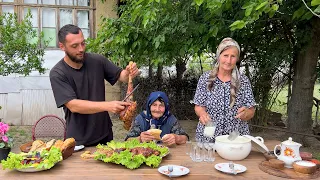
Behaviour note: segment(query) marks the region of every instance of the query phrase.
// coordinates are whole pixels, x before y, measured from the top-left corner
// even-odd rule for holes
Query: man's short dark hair
[[[68,24],[64,26],[59,30],[58,35],[59,42],[64,44],[66,39],[66,37],[69,33],[74,34],[80,34],[78,33],[82,30],[79,27],[71,24]]]

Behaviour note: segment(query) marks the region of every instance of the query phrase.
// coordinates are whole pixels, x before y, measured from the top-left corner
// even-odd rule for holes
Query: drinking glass
[[[214,162],[215,160],[215,150],[214,143],[204,143],[204,156],[203,160],[207,162]]]
[[[195,142],[193,143],[192,144],[192,151],[191,156],[192,160],[196,162],[200,162],[203,161],[203,156],[204,158],[203,151],[204,153],[203,148],[203,143],[201,142]]]
[[[192,148],[192,140],[191,142],[190,140],[186,142],[186,154],[190,156],[191,156]]]
[[[211,120],[206,123],[205,126],[204,131],[204,135],[208,137],[213,137],[215,133],[216,126],[216,122],[211,118]]]

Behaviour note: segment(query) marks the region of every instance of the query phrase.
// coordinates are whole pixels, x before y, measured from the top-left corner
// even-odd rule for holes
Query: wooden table
[[[0,170],[0,180],[22,179],[25,180],[29,179],[36,180],[45,180],[50,179],[69,180],[74,179],[79,180],[86,179],[84,180],[114,179],[122,179],[120,180],[128,179],[132,180],[149,179],[169,179],[168,177],[159,173],[156,168],[152,168],[148,166],[144,165],[137,169],[133,170],[127,169],[123,166],[110,163],[105,163],[91,159],[87,160],[80,159],[80,155],[84,152],[82,151],[74,153],[71,157],[59,163],[50,170],[32,173],[25,173],[14,170]],[[193,162],[189,156],[185,152],[185,144],[170,148],[170,153],[167,157],[163,158],[162,162],[159,167],[163,165],[171,164],[184,166],[190,169],[190,173],[188,175],[175,178],[173,179],[198,179],[202,180],[219,178],[217,179],[284,179],[270,175],[260,170],[258,166],[259,163],[264,160],[263,154],[253,149],[250,154],[245,160],[233,162],[238,163],[247,167],[247,171],[243,173],[235,175],[231,175],[219,172],[213,166],[218,163],[229,162],[223,159],[216,153],[216,160],[213,162]],[[277,143],[279,145],[279,141],[266,141],[265,144],[271,151]],[[90,148],[86,148],[86,150],[95,150],[91,146]]]

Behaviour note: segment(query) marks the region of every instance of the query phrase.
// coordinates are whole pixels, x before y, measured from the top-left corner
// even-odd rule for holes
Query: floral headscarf
[[[220,63],[219,62],[219,58],[221,53],[225,50],[231,47],[236,47],[238,50],[238,58],[239,60],[240,52],[240,47],[238,43],[234,40],[231,38],[224,38],[220,43],[217,49],[216,54],[217,61],[212,70],[209,77],[207,85],[209,90],[211,91],[212,90],[214,85],[214,81],[215,81],[217,76]],[[231,86],[230,91],[231,89],[230,96],[230,108],[234,106],[236,99],[236,94],[237,92],[240,88],[240,82],[239,77],[240,79],[240,74],[238,68],[237,69],[236,65],[232,71],[231,78]]]

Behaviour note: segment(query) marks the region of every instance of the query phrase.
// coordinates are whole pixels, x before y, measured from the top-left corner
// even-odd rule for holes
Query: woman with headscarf
[[[216,55],[217,61],[212,70],[204,73],[199,79],[194,99],[196,113],[199,118],[199,122],[196,131],[196,140],[204,142],[215,142],[215,137],[228,134],[237,129],[241,135],[246,135],[250,133],[247,121],[253,117],[255,112],[255,103],[250,82],[247,76],[240,74],[236,64],[239,60],[240,52],[240,48],[237,42],[231,38],[226,38],[222,40],[217,49]],[[213,138],[204,135],[205,124],[211,120],[212,120],[216,123],[216,127]]]
[[[161,130],[160,137],[163,143],[169,146],[176,144],[184,144],[190,138],[187,134],[182,128],[174,115],[171,114],[169,110],[169,100],[167,96],[164,92],[159,91],[155,92],[152,92],[149,97],[146,104],[146,110],[137,115],[127,136],[125,140],[132,138],[137,138],[141,142],[148,142],[156,139],[148,130],[154,127]]]

